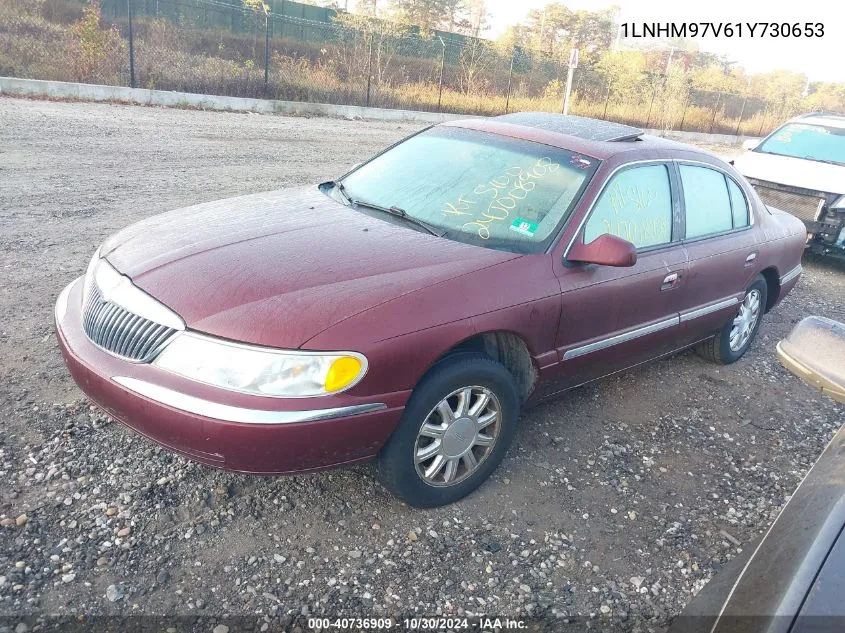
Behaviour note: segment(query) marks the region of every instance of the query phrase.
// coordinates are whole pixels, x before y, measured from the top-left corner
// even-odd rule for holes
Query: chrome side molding
[[[738,304],[741,302],[737,297],[731,297],[706,306],[689,311],[683,312],[680,315],[680,321],[683,322],[689,321]]]
[[[373,403],[334,408],[297,411],[277,411],[243,408],[217,403],[178,392],[165,387],[134,378],[122,376],[113,376],[112,381],[140,395],[170,407],[201,416],[222,421],[249,424],[285,424],[333,419],[386,409],[387,405],[383,403]]]
[[[798,263],[798,265],[780,277],[780,284],[783,285],[791,281],[796,277],[802,274],[803,270],[802,265]]]
[[[736,296],[726,298],[699,308],[681,313],[664,319],[657,322],[587,344],[570,349],[564,353],[563,360],[567,360],[584,355],[654,333],[712,313],[739,304],[740,300]]]
[[[581,356],[619,344],[680,324],[680,317],[676,315],[649,325],[641,327],[616,335],[581,346],[573,348],[565,352],[563,359],[566,360]]]

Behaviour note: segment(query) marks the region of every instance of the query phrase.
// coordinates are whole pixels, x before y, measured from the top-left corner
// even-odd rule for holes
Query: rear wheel
[[[379,480],[396,496],[414,507],[433,507],[451,503],[470,493],[488,478],[502,460],[513,438],[519,411],[519,398],[512,376],[502,365],[481,354],[464,354],[440,361],[420,383],[409,400],[401,423],[379,455],[378,464]]]
[[[704,357],[720,364],[729,364],[735,362],[744,355],[757,333],[767,300],[767,285],[765,279],[759,274],[748,288],[735,316],[727,322],[715,337],[701,344],[698,349],[699,353]]]

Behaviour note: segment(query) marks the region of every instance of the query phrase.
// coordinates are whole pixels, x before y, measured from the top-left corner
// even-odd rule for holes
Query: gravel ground
[[[92,409],[65,371],[53,337],[52,304],[60,289],[83,271],[92,251],[109,234],[134,220],[190,203],[327,179],[416,128],[412,125],[323,119],[288,118],[106,105],[56,103],[0,98],[0,478],[0,615],[125,614],[292,617],[298,615],[490,614],[539,617],[550,623],[572,616],[619,619],[626,628],[661,629],[721,567],[767,527],[843,419],[843,408],[823,398],[779,367],[773,347],[803,315],[814,314],[845,320],[845,269],[825,262],[805,261],[806,274],[791,295],[764,320],[757,340],[745,358],[730,367],[716,367],[688,352],[594,384],[526,413],[510,455],[488,483],[461,503],[431,511],[415,511],[393,500],[376,484],[368,466],[298,477],[259,478],[216,472],[161,450]]]

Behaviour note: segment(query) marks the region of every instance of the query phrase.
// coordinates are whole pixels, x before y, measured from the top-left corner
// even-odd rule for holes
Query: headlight
[[[838,199],[832,204],[831,208],[838,211],[845,211],[845,195],[838,197]]]
[[[155,360],[154,364],[161,368],[188,378],[227,389],[250,394],[281,397],[310,397],[338,393],[355,385],[366,374],[367,362],[365,356],[352,352],[311,352],[278,350],[229,342],[193,333],[185,333],[176,337]]]

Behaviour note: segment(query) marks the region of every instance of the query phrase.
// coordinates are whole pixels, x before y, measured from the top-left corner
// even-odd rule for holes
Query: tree
[[[526,45],[526,37],[523,26],[519,25],[514,25],[507,28],[496,40],[496,46],[500,53],[509,56],[518,48],[524,48]]]
[[[740,69],[729,70],[726,72],[724,65],[713,65],[698,71],[694,71],[690,73],[690,78],[693,88],[700,90],[738,94],[744,93],[747,85],[747,81]]]
[[[832,111],[836,110],[841,111],[845,110],[845,84],[839,83],[814,83],[810,85],[810,92],[805,101],[805,109],[813,111]]]
[[[482,91],[484,87],[481,81],[484,72],[488,69],[494,58],[494,53],[490,42],[479,38],[468,38],[463,47],[459,59],[459,77],[461,90],[467,94],[471,94]]]
[[[384,20],[365,14],[340,12],[334,18],[335,23],[345,28],[344,32],[357,34],[350,39],[344,38],[340,56],[335,62],[343,71],[346,76],[355,75],[366,77],[368,72],[377,86],[387,81],[387,74],[396,51],[398,42],[408,32],[408,25],[394,20]]]
[[[355,8],[356,12],[360,14],[373,17],[377,16],[379,5],[378,0],[358,0],[357,4]]]
[[[452,30],[473,37],[479,37],[481,33],[489,28],[489,15],[486,0],[450,0],[452,5]]]
[[[574,14],[569,8],[558,2],[547,4],[543,9],[533,9],[529,11],[526,20],[525,29],[529,46],[548,55],[553,55],[560,48],[563,41],[568,39],[572,30]]]
[[[525,26],[526,42],[530,48],[561,60],[568,58],[571,47],[577,46],[586,64],[596,61],[603,51],[609,49],[613,36],[613,9],[607,9],[596,12],[583,10],[573,11],[559,2],[552,2],[542,9],[534,9],[528,12]]]
[[[581,59],[587,64],[594,63],[605,49],[610,47],[613,36],[613,14],[611,8],[596,12],[580,10],[575,13],[572,26],[570,46],[579,47]],[[563,52],[568,56],[568,51]]]
[[[423,35],[429,35],[441,26],[450,22],[453,15],[451,0],[390,0],[391,16],[395,20],[418,26]]]
[[[241,0],[244,8],[257,12],[261,13],[262,15],[270,10],[269,5],[265,4],[263,0]]]
[[[103,72],[108,72],[107,67],[113,66],[117,60],[122,59],[122,40],[116,26],[105,29],[100,29],[101,13],[99,0],[91,0],[90,5],[83,10],[83,16],[69,28],[71,38],[69,54],[72,64],[74,77],[78,81],[92,81],[102,79]]]
[[[605,80],[612,88],[612,93],[616,99],[631,100],[641,96],[641,88],[644,83],[645,59],[642,54],[634,51],[617,51],[607,50],[601,58],[596,67],[603,76]]]

